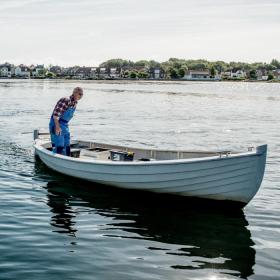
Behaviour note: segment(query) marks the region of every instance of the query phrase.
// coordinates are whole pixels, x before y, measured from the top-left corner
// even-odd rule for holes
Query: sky
[[[212,61],[216,60],[254,62],[270,62],[273,58],[280,59],[280,0],[140,0],[7,0],[0,0],[0,64],[7,61],[16,64],[48,64],[67,66],[74,65],[97,66],[104,61],[113,58],[129,59],[135,61],[144,59],[162,62],[172,57],[188,59],[197,59],[202,58]]]

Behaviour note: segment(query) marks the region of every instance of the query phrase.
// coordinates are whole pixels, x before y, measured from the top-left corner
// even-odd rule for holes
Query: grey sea
[[[228,279],[280,279],[280,134],[279,130],[280,110],[280,84],[261,83],[199,82],[160,82],[76,81],[0,80],[0,280],[16,279],[27,280],[53,279],[119,279],[123,280],[188,279],[207,279],[211,280]],[[219,150],[224,149],[245,150],[250,146],[267,143],[269,148],[266,171],[260,190],[252,201],[243,209],[234,209],[198,200],[184,199],[139,192],[125,191],[67,177],[50,170],[40,161],[34,159],[32,131],[37,128],[47,128],[50,115],[56,102],[60,97],[70,95],[73,88],[79,85],[84,88],[84,96],[78,105],[75,117],[71,122],[72,137],[135,147],[150,147],[168,149],[208,149]]]

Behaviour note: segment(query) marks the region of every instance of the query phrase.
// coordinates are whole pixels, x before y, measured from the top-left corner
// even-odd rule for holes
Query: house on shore
[[[62,70],[62,76],[66,78],[74,78],[75,75],[77,71],[80,67],[78,66],[72,66],[74,67],[70,67],[64,68]]]
[[[110,69],[105,67],[99,67],[98,70],[98,78],[103,79],[109,79],[110,77]]]
[[[0,77],[5,78],[9,78],[13,77],[15,73],[15,69],[14,65],[11,64],[6,62],[6,63],[0,65]]]
[[[221,77],[225,79],[230,79],[231,77],[231,70],[226,70],[222,72],[221,73]]]
[[[77,69],[76,70],[73,76],[73,78],[78,79],[95,79],[97,76],[97,69],[94,67],[88,67],[82,66],[84,67],[80,67]]]
[[[67,68],[62,68],[61,71],[61,77],[68,78],[69,77],[70,79],[70,67],[65,67]]]
[[[268,71],[265,69],[258,69],[257,71],[256,69],[256,74],[258,82],[259,81],[264,81],[268,80]]]
[[[164,79],[165,77],[165,71],[161,68],[158,67],[154,68],[153,67],[149,69],[149,78],[152,79]]]
[[[280,69],[277,69],[272,71],[273,73],[273,75],[275,79],[280,81]]]
[[[15,69],[15,77],[22,78],[30,78],[30,68],[22,64],[18,66]]]
[[[44,67],[44,65],[39,65],[31,67],[30,66],[31,72],[31,76],[34,78],[45,78],[45,74],[46,70]]]
[[[121,69],[118,67],[114,67],[109,69],[110,73],[109,74],[111,79],[119,79],[121,76]]]
[[[98,79],[98,67],[91,67],[91,78],[94,79]]]
[[[246,77],[246,72],[244,70],[240,69],[232,69],[231,71],[230,78],[233,79],[245,79]]]
[[[188,70],[187,72],[186,70],[185,76],[181,79],[188,80],[211,80],[210,75],[210,74],[209,70]]]
[[[59,66],[52,66],[49,68],[49,72],[54,73],[56,77],[61,77],[63,72],[63,68]]]

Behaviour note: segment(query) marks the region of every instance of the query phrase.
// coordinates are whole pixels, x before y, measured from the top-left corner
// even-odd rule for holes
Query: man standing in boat
[[[70,134],[68,124],[72,118],[76,109],[78,101],[82,98],[83,94],[83,89],[80,87],[76,87],[73,91],[72,96],[68,97],[61,98],[57,103],[55,107],[51,116],[49,126],[50,132],[53,151],[56,153],[65,155],[70,156]]]

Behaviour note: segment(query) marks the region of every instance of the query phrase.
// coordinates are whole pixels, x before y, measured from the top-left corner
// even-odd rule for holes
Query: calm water
[[[280,279],[280,188],[279,157],[280,84],[252,83],[198,83],[144,82],[134,83],[98,82],[10,81],[0,80],[0,279],[125,279],[207,279],[211,280],[226,279]],[[69,94],[75,85],[83,85],[85,96],[79,103],[75,118],[71,124],[73,137],[91,139],[96,141],[142,147],[178,148],[187,149],[245,149],[249,146],[268,143],[269,149],[266,173],[260,191],[251,203],[243,210],[232,210],[191,200],[174,199],[170,197],[123,191],[68,178],[50,171],[39,161],[35,162],[32,147],[32,131],[36,128],[47,128],[49,116],[58,98]]]

